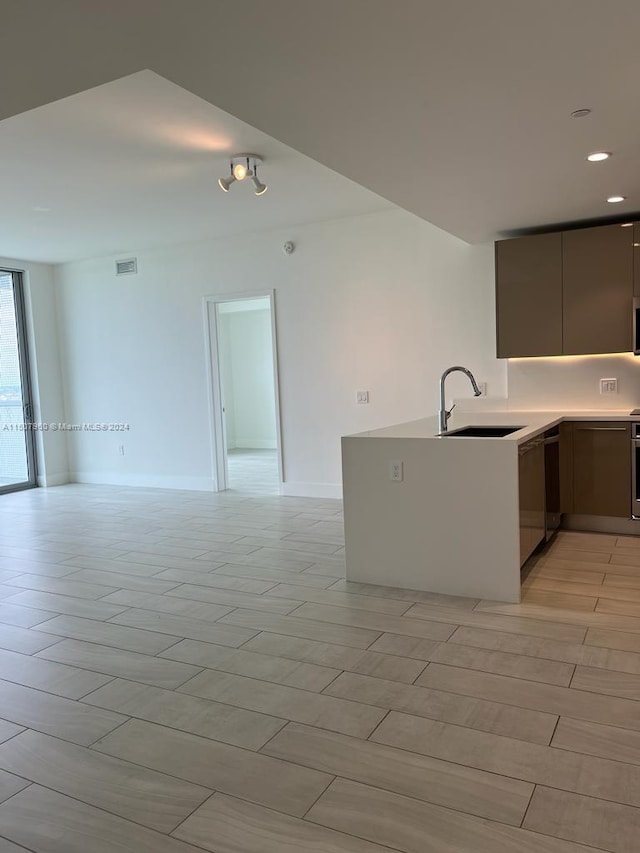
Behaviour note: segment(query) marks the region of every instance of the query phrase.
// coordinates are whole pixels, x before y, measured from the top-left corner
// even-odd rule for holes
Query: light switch
[[[365,390],[361,390],[356,392],[356,399],[358,404],[369,404],[369,392]]]
[[[600,381],[600,394],[616,394],[618,390],[617,378],[601,378]]]

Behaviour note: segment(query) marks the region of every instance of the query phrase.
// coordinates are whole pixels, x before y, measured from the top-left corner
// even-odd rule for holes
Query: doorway
[[[270,494],[280,494],[282,483],[282,465],[277,372],[277,355],[273,291],[249,295],[224,297],[206,297],[205,303],[206,334],[209,358],[212,414],[213,459],[217,490],[229,489]]]
[[[36,483],[34,432],[31,428],[33,407],[30,388],[22,275],[18,272],[0,270],[0,493],[34,487]]]

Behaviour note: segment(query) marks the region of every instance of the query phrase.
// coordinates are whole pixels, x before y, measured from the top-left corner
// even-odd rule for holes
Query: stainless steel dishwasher
[[[631,510],[630,514],[632,519],[640,519],[640,422],[633,422],[631,425],[631,465],[632,483]]]

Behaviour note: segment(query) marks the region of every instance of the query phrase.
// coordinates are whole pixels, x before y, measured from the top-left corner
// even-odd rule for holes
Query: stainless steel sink
[[[469,426],[441,434],[442,437],[491,437],[495,438],[507,436],[524,428],[524,426]]]

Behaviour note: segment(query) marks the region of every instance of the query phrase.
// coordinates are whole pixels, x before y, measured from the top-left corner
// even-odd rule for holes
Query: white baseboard
[[[277,449],[277,444],[275,440],[252,439],[242,440],[236,440],[234,444],[234,449]]]
[[[141,475],[126,475],[103,472],[75,472],[59,482],[53,482],[47,481],[47,485],[61,485],[66,482],[105,485],[125,486],[181,490],[204,491],[210,492],[214,491],[214,485],[212,480],[208,478]],[[302,482],[284,482],[281,488],[281,494],[286,496],[337,499],[342,499],[342,484]]]
[[[50,474],[38,475],[37,480],[38,487],[53,487],[67,484],[71,481],[70,474],[66,473],[54,474]]]
[[[286,496],[337,499],[342,499],[342,484],[336,484],[327,483],[291,482],[289,481],[282,484],[282,494]]]
[[[129,475],[101,472],[76,472],[70,476],[71,482],[104,485],[126,486],[183,490],[204,491],[210,492],[214,491],[214,484],[211,478],[197,477],[138,475]]]

